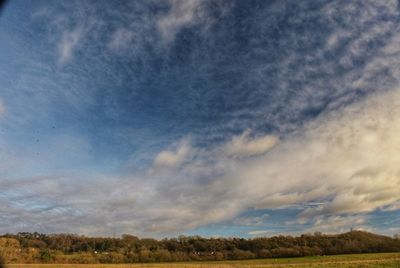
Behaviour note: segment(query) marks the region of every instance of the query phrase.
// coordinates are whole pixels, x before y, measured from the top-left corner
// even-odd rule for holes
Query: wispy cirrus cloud
[[[108,46],[111,50],[116,51],[122,50],[128,48],[134,39],[135,38],[135,34],[132,30],[125,28],[120,28],[116,30],[115,30],[110,39]]]
[[[265,153],[272,148],[278,143],[279,138],[273,135],[268,135],[261,137],[251,138],[249,137],[250,131],[246,130],[242,135],[234,137],[227,145],[225,148],[227,155],[244,156],[251,156],[260,155]]]
[[[177,33],[184,27],[190,26],[198,22],[200,18],[198,13],[201,6],[203,4],[202,1],[190,0],[169,0],[169,10],[164,14],[159,17],[157,21],[157,28],[164,42],[168,43],[174,40]]]
[[[74,52],[74,51],[78,46],[80,41],[81,41],[83,33],[83,29],[81,28],[77,28],[72,30],[71,31],[67,30],[63,32],[62,37],[59,43],[58,42],[59,63],[63,64],[71,60],[73,56]]]

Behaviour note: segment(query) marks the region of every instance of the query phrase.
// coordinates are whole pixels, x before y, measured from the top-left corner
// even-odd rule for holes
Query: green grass
[[[57,267],[74,268],[137,268],[135,267],[160,268],[204,268],[208,267],[219,268],[237,268],[241,267],[248,268],[255,267],[259,268],[268,267],[281,267],[300,268],[310,267],[315,268],[319,267],[324,268],[382,268],[400,268],[400,253],[379,253],[377,254],[353,254],[345,255],[325,256],[294,258],[268,259],[261,259],[234,261],[206,262],[193,262],[171,263],[126,264],[11,264],[7,266],[10,268],[53,268]]]

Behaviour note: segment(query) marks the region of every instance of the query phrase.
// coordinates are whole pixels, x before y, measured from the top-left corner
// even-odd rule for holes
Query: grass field
[[[238,261],[206,262],[174,263],[161,263],[139,264],[113,264],[115,265],[109,264],[11,264],[6,267],[13,268],[20,268],[24,267],[31,268],[53,268],[57,267],[74,268],[133,268],[137,267],[160,268],[203,268],[207,267],[222,268],[255,267],[259,268],[266,267],[289,267],[293,268],[302,267],[324,267],[331,268],[335,267],[352,268],[380,268],[393,267],[400,268],[400,253],[382,253],[378,254],[356,254],[329,256],[308,257],[300,258],[265,259],[248,260]]]

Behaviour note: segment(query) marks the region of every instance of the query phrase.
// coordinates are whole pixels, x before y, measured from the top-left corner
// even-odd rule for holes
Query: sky
[[[2,9],[0,20],[0,233],[31,231],[46,233],[71,233],[95,236],[110,236],[128,233],[143,237],[163,238],[184,235],[253,237],[317,232],[332,233],[357,229],[392,235],[400,232],[400,3],[390,0],[285,1],[231,0],[169,0],[105,1],[11,0]]]

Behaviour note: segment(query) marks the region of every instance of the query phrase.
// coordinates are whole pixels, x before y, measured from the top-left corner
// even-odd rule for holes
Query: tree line
[[[69,234],[46,234],[22,232],[15,234],[7,234],[0,236],[0,258],[9,263],[124,263],[147,262],[194,261],[227,260],[236,260],[243,259],[293,257],[342,254],[357,253],[400,252],[400,239],[361,231],[352,231],[346,233],[334,235],[328,235],[320,233],[306,234],[297,237],[287,236],[264,237],[247,239],[241,238],[204,238],[196,236],[182,236],[159,240],[148,238],[139,238],[135,236],[126,234],[119,238],[101,237],[91,237]]]

